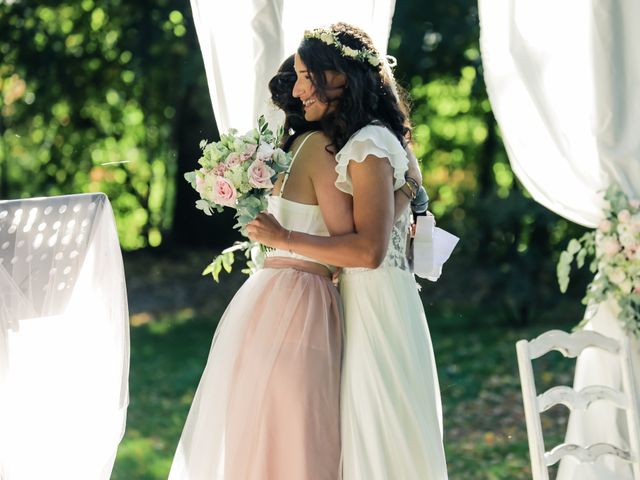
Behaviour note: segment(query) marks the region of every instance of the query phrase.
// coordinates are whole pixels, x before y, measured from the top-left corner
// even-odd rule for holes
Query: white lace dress
[[[411,214],[408,210],[394,225],[388,250],[382,265],[376,269],[354,268],[344,269],[340,279],[340,290],[344,304],[345,326],[341,400],[341,419],[344,480],[442,480],[447,478],[446,464],[442,438],[442,419],[440,393],[428,325],[413,275],[409,270],[406,257],[406,242]],[[395,189],[403,184],[408,161],[404,149],[392,133],[382,126],[368,125],[356,133],[336,155],[338,178],[335,185],[345,193],[353,194],[347,167],[350,161],[362,162],[369,154],[389,159],[394,169]]]

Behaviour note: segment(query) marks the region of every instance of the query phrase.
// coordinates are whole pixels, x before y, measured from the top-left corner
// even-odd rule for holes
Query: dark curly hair
[[[334,45],[329,45],[316,38],[304,38],[297,52],[309,72],[319,100],[336,106],[320,120],[323,132],[331,139],[333,148],[339,151],[356,131],[373,122],[386,126],[404,146],[411,139],[411,129],[409,118],[409,108],[402,92],[397,99],[394,89],[400,90],[385,73],[381,65],[375,66],[368,62],[343,56]],[[370,37],[359,28],[345,23],[336,23],[329,27],[343,45],[356,50],[367,49],[379,55]],[[346,82],[342,95],[336,98],[329,95],[325,71],[334,71],[345,75]]]
[[[296,79],[296,75],[294,65],[294,59],[295,55],[291,55],[282,63],[277,72],[270,80],[268,86],[271,94],[271,98],[274,105],[285,113],[285,120],[284,129],[285,133],[281,147],[285,150],[289,150],[294,140],[303,133],[314,130],[321,130],[321,125],[317,122],[309,122],[305,120],[301,101],[297,98],[293,97],[292,92]]]

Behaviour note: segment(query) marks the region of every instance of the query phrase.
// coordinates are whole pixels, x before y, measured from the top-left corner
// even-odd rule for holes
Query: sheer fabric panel
[[[481,47],[486,84],[494,113],[499,124],[514,172],[537,201],[566,218],[586,226],[594,227],[602,216],[602,194],[611,181],[617,181],[628,195],[640,197],[640,137],[636,133],[640,120],[640,31],[636,26],[640,18],[640,3],[633,0],[571,0],[560,2],[548,0],[480,0]]]
[[[0,202],[0,453],[0,476],[3,480],[64,479],[109,479],[118,445],[124,432],[128,393],[129,346],[127,300],[122,259],[111,206],[103,193]]]

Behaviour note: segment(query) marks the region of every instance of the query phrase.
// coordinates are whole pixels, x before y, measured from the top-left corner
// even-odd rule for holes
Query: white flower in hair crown
[[[333,46],[337,49],[342,56],[356,60],[366,62],[375,67],[378,67],[381,63],[380,57],[375,51],[366,48],[356,49],[351,48],[342,44],[336,34],[331,30],[327,28],[319,28],[305,31],[304,38],[307,39],[317,39],[328,45]]]

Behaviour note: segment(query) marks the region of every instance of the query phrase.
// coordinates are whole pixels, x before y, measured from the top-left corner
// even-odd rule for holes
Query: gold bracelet
[[[408,181],[401,188],[407,187],[410,193],[410,195],[405,192],[405,193],[412,202],[416,197],[418,192],[419,191],[415,188],[415,184]]]
[[[409,176],[405,176],[406,183],[411,186],[411,188],[414,198],[416,197],[421,185],[413,178]]]
[[[399,189],[410,201],[413,200],[413,196],[406,192],[404,188],[407,184],[405,184]]]

